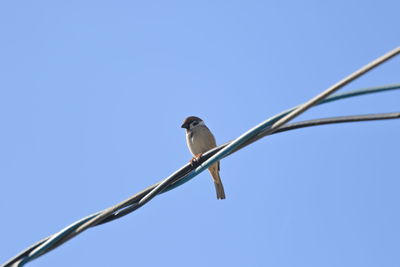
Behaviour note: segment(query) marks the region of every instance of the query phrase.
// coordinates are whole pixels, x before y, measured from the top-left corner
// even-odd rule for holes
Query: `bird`
[[[192,160],[193,161],[197,160],[204,153],[210,150],[216,146],[216,141],[214,136],[201,118],[194,116],[188,116],[180,127],[186,129],[186,139],[187,145],[190,151],[194,157]],[[208,168],[209,171],[213,179],[216,191],[217,199],[225,199],[225,194],[224,189],[219,173],[220,167],[220,163],[218,162]]]

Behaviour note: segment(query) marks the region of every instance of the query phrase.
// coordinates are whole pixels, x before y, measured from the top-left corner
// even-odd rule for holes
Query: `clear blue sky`
[[[215,134],[218,144],[230,140],[272,115],[303,102],[358,68],[400,44],[399,25],[399,1],[213,1],[1,1],[0,6],[0,179],[0,206],[2,214],[0,233],[0,264],[26,247],[87,215],[115,204],[165,177],[190,160],[181,123],[186,116],[195,115],[202,117]],[[92,229],[26,266],[272,266],[276,267],[311,266],[400,266],[399,159],[400,120],[316,127],[284,133],[264,139],[221,162],[221,173],[227,196],[226,201],[217,201],[209,173],[204,173],[177,189],[160,196],[138,211],[111,223]],[[400,91],[356,98],[318,107],[301,116],[298,120],[330,116],[399,111]],[[342,90],[347,90],[399,82],[400,58],[396,58]]]

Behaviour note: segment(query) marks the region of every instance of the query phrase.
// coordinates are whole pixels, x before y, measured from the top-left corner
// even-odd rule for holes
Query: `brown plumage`
[[[195,158],[215,147],[216,147],[216,143],[215,139],[213,135],[206,125],[204,124],[203,120],[195,116],[191,116],[185,119],[181,127],[186,129],[186,136],[187,144],[191,152]],[[225,199],[225,194],[224,189],[219,173],[219,162],[217,162],[208,169],[212,176],[214,183],[217,195],[217,199]]]

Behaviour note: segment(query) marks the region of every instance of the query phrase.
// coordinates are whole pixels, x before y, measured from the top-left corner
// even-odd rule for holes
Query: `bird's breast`
[[[215,139],[211,132],[210,131],[207,127],[198,127],[187,133],[186,137],[187,139],[187,143],[190,150],[193,155],[197,155],[201,153],[203,153],[215,147],[216,146]]]

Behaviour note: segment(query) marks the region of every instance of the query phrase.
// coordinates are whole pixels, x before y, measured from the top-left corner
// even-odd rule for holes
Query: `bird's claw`
[[[196,167],[200,165],[199,160],[202,155],[202,153],[196,155],[190,160],[190,164],[194,167]]]

